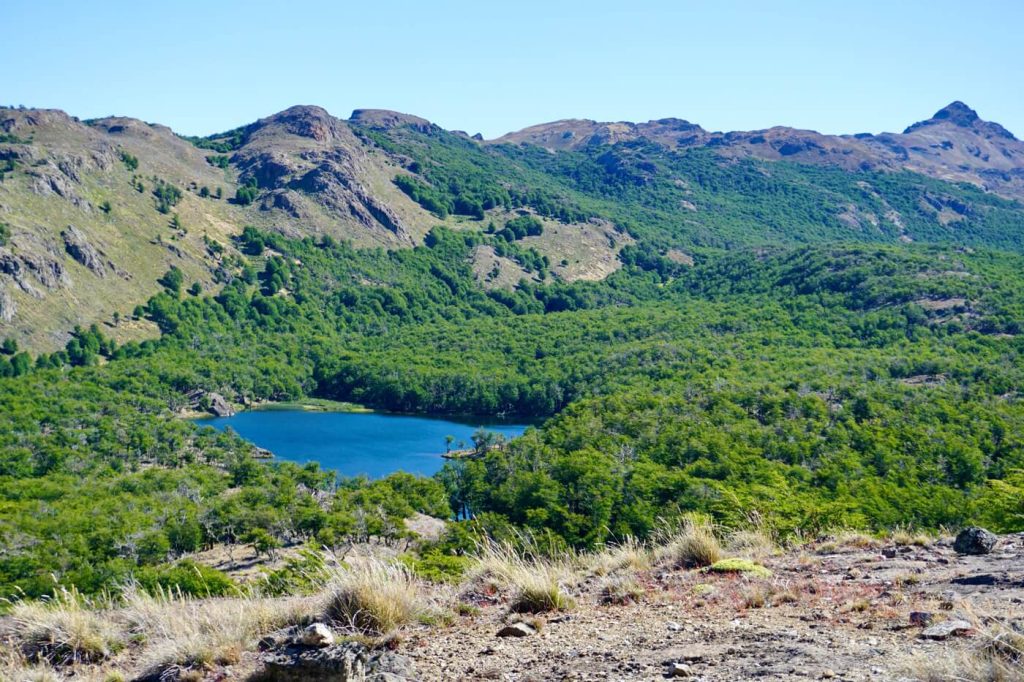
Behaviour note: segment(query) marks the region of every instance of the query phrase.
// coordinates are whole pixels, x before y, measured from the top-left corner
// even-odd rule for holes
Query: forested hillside
[[[0,593],[50,594],[58,583],[94,593],[129,580],[210,592],[230,590],[230,579],[190,563],[203,548],[249,546],[268,556],[283,545],[341,546],[354,539],[403,537],[403,520],[417,512],[457,520],[429,555],[443,564],[487,535],[502,538],[524,529],[558,546],[589,548],[630,536],[647,537],[667,518],[701,510],[729,528],[755,516],[779,534],[813,534],[835,527],[952,526],[978,520],[1002,532],[1024,529],[1024,345],[1024,205],[974,184],[956,184],[899,167],[778,160],[642,135],[550,149],[512,139],[487,144],[395,112],[363,110],[345,122],[316,107],[296,107],[221,135],[187,139],[128,118],[80,122],[59,112],[4,109],[0,156],[0,451]],[[186,420],[217,397],[237,406],[318,397],[400,412],[530,418],[541,424],[508,446],[449,463],[433,480],[397,474],[380,481],[341,481],[316,467],[260,461],[251,443]],[[970,135],[996,134],[972,118]]]
[[[412,511],[474,517],[452,526],[451,548],[484,531],[501,535],[521,525],[578,548],[652,531],[660,517],[690,510],[705,510],[729,526],[755,513],[783,533],[847,526],[879,528],[902,524],[928,528],[979,520],[1005,531],[1020,528],[1024,462],[1024,409],[1021,404],[1022,257],[994,251],[934,246],[826,246],[702,252],[692,267],[661,259],[626,266],[603,282],[549,283],[488,292],[475,281],[469,259],[473,249],[501,237],[436,228],[421,247],[404,250],[359,250],[330,238],[294,240],[248,228],[236,241],[229,282],[217,295],[188,293],[188,278],[165,277],[165,289],[135,313],[162,329],[161,340],[113,344],[99,328],[78,330],[64,351],[29,358],[22,352],[5,357],[0,402],[1,590],[45,594],[57,579],[93,591],[134,575],[152,585],[182,582],[172,563],[213,543],[248,544],[265,551],[308,539],[330,547],[364,536],[396,537]],[[319,396],[405,412],[542,416],[548,420],[507,449],[448,465],[434,481],[396,475],[380,482],[348,481],[339,487],[315,467],[261,463],[238,437],[197,427],[177,415],[197,390],[220,393],[237,403]]]

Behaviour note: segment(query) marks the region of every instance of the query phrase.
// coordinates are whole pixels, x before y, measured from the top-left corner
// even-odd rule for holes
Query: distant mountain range
[[[700,147],[712,148],[722,155],[834,165],[848,170],[905,169],[947,181],[971,183],[1008,197],[1024,198],[1024,143],[999,124],[982,120],[975,111],[960,101],[954,101],[930,118],[913,124],[900,133],[828,135],[808,130],[780,127],[744,132],[710,132],[688,121],[672,118],[639,123],[604,123],[587,120],[564,120],[534,126],[499,137],[493,144],[533,144],[553,151],[574,150],[589,146],[615,144],[643,138],[672,149]]]
[[[0,337],[12,336],[39,350],[63,346],[73,326],[105,321],[119,341],[156,334],[143,320],[125,321],[133,307],[161,289],[158,279],[172,266],[206,290],[216,290],[229,275],[224,262],[237,252],[234,239],[247,224],[293,236],[329,237],[368,247],[407,248],[421,244],[432,227],[501,231],[515,217],[534,216],[544,232],[516,238],[514,255],[480,248],[470,264],[483,287],[511,287],[523,280],[540,281],[526,262],[545,257],[555,280],[600,279],[620,267],[624,259],[666,257],[687,263],[702,249],[838,240],[946,242],[1022,250],[1024,241],[1024,144],[998,124],[983,121],[965,104],[956,102],[898,134],[836,136],[780,127],[760,131],[716,133],[677,118],[638,123],[571,120],[538,125],[489,141],[443,130],[423,118],[384,110],[357,110],[345,121],[315,106],[297,106],[231,131],[203,138],[184,138],[163,126],[121,116],[83,121],[57,110],[0,108]]]

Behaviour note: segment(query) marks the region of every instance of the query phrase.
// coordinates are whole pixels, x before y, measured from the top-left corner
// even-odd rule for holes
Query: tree
[[[243,206],[251,204],[258,197],[259,191],[257,186],[255,180],[249,180],[246,184],[239,186],[236,191],[235,202]]]
[[[196,281],[191,286],[189,289],[189,293],[193,296],[199,296],[202,292],[202,286],[200,282]]]
[[[139,163],[138,158],[131,154],[125,150],[121,150],[120,157],[127,170],[133,172],[137,170]]]
[[[26,352],[19,352],[10,359],[10,364],[12,369],[12,373],[15,377],[27,374],[31,368],[32,364],[30,355]]]
[[[445,437],[446,453],[450,453],[452,445],[455,439],[454,435],[446,435]]]
[[[172,266],[157,282],[165,287],[168,291],[176,296],[180,296],[184,279],[182,271],[176,266]]]

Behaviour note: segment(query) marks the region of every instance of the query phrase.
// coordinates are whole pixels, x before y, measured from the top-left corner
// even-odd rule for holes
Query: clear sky
[[[899,131],[957,98],[1024,137],[1024,0],[804,0],[686,2],[682,0],[463,2],[386,0],[265,2],[195,1],[0,0],[3,65],[0,69],[0,103],[59,108],[83,118],[119,113],[166,124],[185,135],[217,133],[296,104],[319,104],[342,118],[358,107],[388,108],[424,116],[444,127],[492,136],[561,117],[635,121],[672,116],[687,119],[713,130],[755,129],[784,124],[832,133]]]

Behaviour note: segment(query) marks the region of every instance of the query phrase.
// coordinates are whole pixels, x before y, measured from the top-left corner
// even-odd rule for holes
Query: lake
[[[277,459],[303,463],[316,460],[325,469],[332,469],[344,476],[366,475],[374,479],[399,471],[431,476],[447,461],[440,456],[446,449],[445,436],[454,436],[453,450],[462,440],[467,448],[472,446],[471,436],[480,427],[513,438],[522,434],[527,425],[499,423],[482,419],[461,421],[376,413],[342,412],[320,412],[300,410],[257,410],[242,412],[232,417],[200,419],[195,423],[211,426],[220,430],[230,427],[243,438],[272,452]]]

